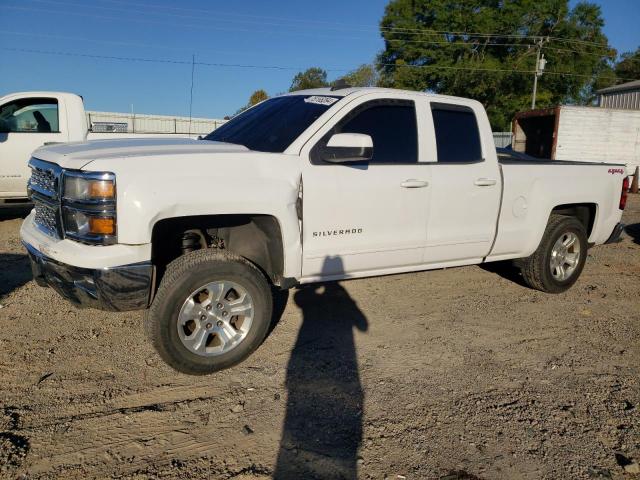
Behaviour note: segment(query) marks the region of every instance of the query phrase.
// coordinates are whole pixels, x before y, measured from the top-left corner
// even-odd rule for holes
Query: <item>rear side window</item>
[[[438,163],[466,163],[482,161],[482,155],[479,131],[476,118],[472,109],[461,106],[437,103],[432,103],[431,107],[434,124],[437,145]]]

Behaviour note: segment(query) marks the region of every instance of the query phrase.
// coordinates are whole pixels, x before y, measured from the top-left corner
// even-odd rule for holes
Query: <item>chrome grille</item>
[[[31,198],[34,203],[35,209],[35,216],[34,220],[36,225],[47,234],[61,239],[59,191],[59,182],[62,170],[60,166],[33,158],[28,162],[32,171],[29,183],[29,189],[31,193]]]
[[[31,165],[32,171],[30,182],[30,187],[34,190],[49,197],[54,198],[57,196],[57,179],[55,169],[45,169],[38,167]]]
[[[59,237],[58,222],[59,216],[57,210],[50,208],[44,204],[37,201],[34,202],[35,210],[35,223],[52,236]]]

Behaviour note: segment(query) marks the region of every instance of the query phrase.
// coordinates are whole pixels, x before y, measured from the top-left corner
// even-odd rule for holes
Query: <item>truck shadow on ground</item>
[[[511,261],[501,261],[497,262],[491,262],[479,265],[481,269],[500,276],[501,277],[526,288],[530,288],[525,282],[522,276],[520,268]]]
[[[33,207],[32,205],[25,205],[27,206],[11,207],[4,207],[0,208],[0,221],[8,220],[12,220],[18,218],[24,219],[30,212]]]
[[[27,254],[0,253],[0,300],[13,291],[27,283],[33,278]]]
[[[354,328],[365,332],[368,328],[367,319],[344,288],[336,283],[303,287],[294,294],[295,303],[302,309],[303,321],[287,367],[286,385],[288,392],[288,400],[278,458],[273,479],[328,478],[357,479],[358,450],[362,439],[362,425],[364,393],[360,380],[354,337]]]
[[[626,226],[625,228],[625,232],[632,238],[635,243],[640,245],[640,223],[634,223],[636,224],[631,224]]]

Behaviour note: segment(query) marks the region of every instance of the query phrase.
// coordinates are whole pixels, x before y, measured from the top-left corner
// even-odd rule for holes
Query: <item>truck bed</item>
[[[600,244],[606,241],[619,220],[619,204],[623,180],[626,170],[624,164],[561,161],[557,160],[533,160],[499,159],[503,190],[495,244],[490,256],[492,260],[527,257],[536,249],[542,237],[549,217],[554,209],[564,205],[583,206],[593,213],[593,222],[587,229],[590,244]]]
[[[498,157],[498,163],[506,165],[555,165],[570,165],[593,166],[600,166],[607,165],[625,168],[625,164],[620,163],[598,162],[589,162],[581,161],[563,160],[541,159],[525,160],[502,158]]]

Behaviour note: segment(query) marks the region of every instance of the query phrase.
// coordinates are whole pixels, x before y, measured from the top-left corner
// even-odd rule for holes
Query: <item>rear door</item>
[[[30,173],[28,166],[28,162],[33,151],[48,142],[67,142],[67,135],[61,132],[59,104],[57,98],[42,98],[20,98],[11,100],[0,106],[0,197],[10,198],[26,196],[27,183]]]
[[[436,157],[431,169],[431,206],[427,229],[427,244],[423,263],[428,264],[452,261],[478,262],[489,253],[495,235],[501,192],[501,179],[493,142],[484,144],[482,138],[492,138],[488,121],[477,121],[486,117],[481,107],[456,104],[453,99],[451,103],[429,102],[428,121],[432,123],[432,141],[436,146]]]
[[[366,95],[355,100],[346,106],[308,142],[303,151],[303,277],[309,280],[314,279],[384,273],[391,269],[404,270],[422,264],[429,204],[429,166],[424,163],[422,137],[417,136],[425,119],[425,105],[418,106],[410,95],[391,93],[383,98]],[[373,158],[368,162],[352,164],[327,163],[317,158],[315,152],[325,144],[334,133],[360,133],[370,135],[373,141]]]

